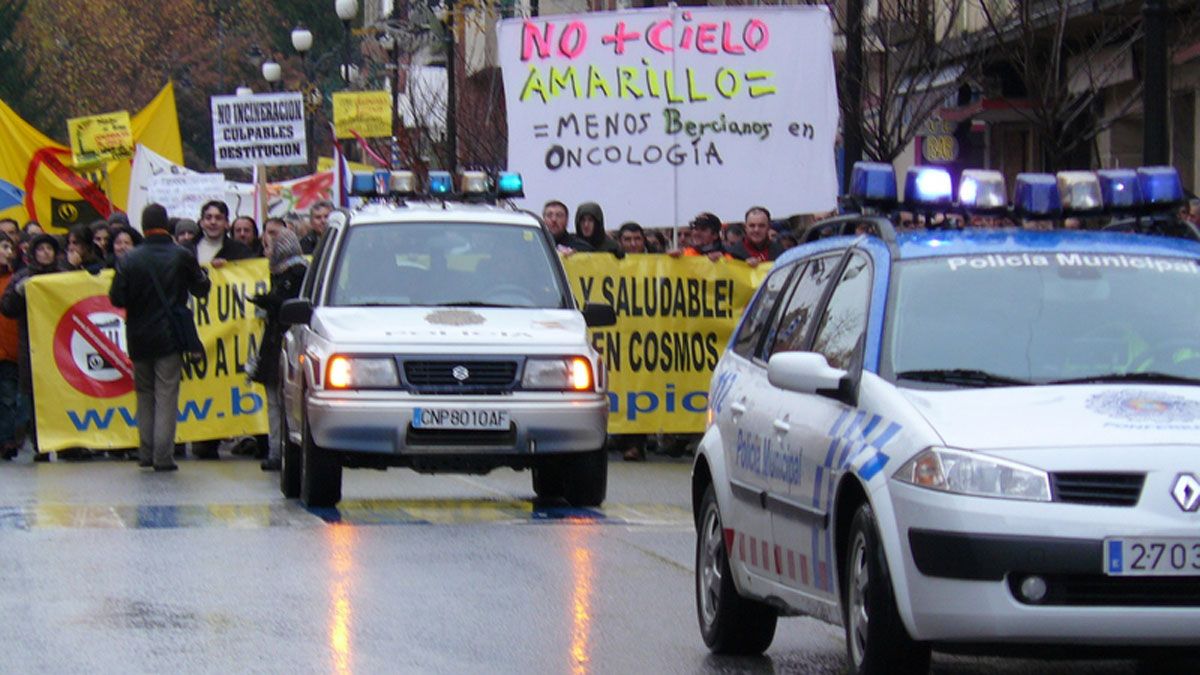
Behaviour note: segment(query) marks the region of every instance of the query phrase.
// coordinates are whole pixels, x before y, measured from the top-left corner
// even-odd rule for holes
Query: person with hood
[[[263,471],[278,471],[281,467],[284,428],[282,424],[282,402],[279,384],[279,364],[283,334],[286,328],[278,319],[280,308],[284,301],[298,296],[307,268],[299,238],[290,230],[280,228],[265,239],[270,271],[270,292],[254,296],[249,300],[266,312],[264,335],[258,347],[257,364],[251,379],[262,384],[267,394],[268,430],[267,458],[260,464]]]
[[[575,235],[585,241],[597,252],[607,252],[619,257],[623,257],[622,250],[618,243],[607,236],[604,227],[604,218],[602,208],[595,202],[584,202],[577,207],[575,218]]]
[[[67,241],[67,259],[68,269],[72,271],[85,270],[92,274],[96,274],[105,267],[106,254],[103,248],[98,244],[90,227],[82,225],[78,225],[69,231]]]
[[[29,247],[29,259],[25,267],[13,275],[0,300],[0,314],[17,321],[19,350],[18,369],[18,388],[28,414],[28,425],[29,435],[35,455],[35,461],[49,461],[49,455],[38,453],[34,409],[32,401],[33,391],[27,311],[26,288],[29,279],[35,276],[59,272],[61,268],[58,259],[61,249],[58,239],[51,234],[39,234],[31,239]]]
[[[153,202],[143,209],[141,222],[145,233],[144,243],[118,260],[108,297],[114,306],[126,308],[125,331],[129,357],[133,363],[137,407],[139,466],[161,472],[177,470],[174,455],[179,393],[183,364],[183,351],[171,323],[171,312],[186,306],[188,293],[197,298],[206,296],[212,286],[208,275],[193,256],[175,243],[165,207]]]
[[[542,218],[547,230],[551,235],[560,254],[568,256],[576,252],[593,252],[593,248],[590,244],[577,236],[569,233],[567,229],[568,217],[568,209],[563,202],[556,200],[549,200],[543,207]]]

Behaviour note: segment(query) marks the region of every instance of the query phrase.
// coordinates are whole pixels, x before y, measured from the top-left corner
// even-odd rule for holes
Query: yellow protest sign
[[[73,162],[76,167],[90,166],[106,162],[132,158],[134,145],[130,116],[126,110],[104,114],[68,119],[67,124]]]
[[[591,330],[592,345],[602,354],[609,376],[609,433],[699,433],[704,431],[709,384],[714,368],[744,308],[770,266],[752,268],[742,261],[722,260],[715,262],[703,257],[672,258],[664,255],[629,255],[618,261],[610,253],[574,254],[563,261],[578,302],[602,302],[612,305],[618,318],[615,326]]]
[[[392,127],[393,116],[391,95],[385,91],[368,91],[366,92],[338,92],[333,94],[333,103],[335,134],[338,139],[353,138],[355,132],[362,137],[389,137],[393,134]]]
[[[131,366],[123,358],[126,352],[124,310],[113,307],[107,298],[113,272],[108,269],[95,276],[83,271],[33,277],[27,286],[31,353],[34,376],[34,395],[39,449],[44,452],[79,447],[98,449],[134,448],[138,445],[136,407]],[[264,327],[248,298],[269,288],[265,259],[235,262],[210,272],[213,283],[208,297],[193,300],[194,317],[206,351],[203,359],[185,362],[179,405],[177,441],[184,442],[266,433],[265,396],[260,384],[247,384],[244,369],[249,354],[255,351]]]

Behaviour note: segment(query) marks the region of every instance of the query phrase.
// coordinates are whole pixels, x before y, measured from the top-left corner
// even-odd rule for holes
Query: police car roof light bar
[[[1013,208],[1017,216],[1029,218],[1058,218],[1062,212],[1062,202],[1058,189],[1057,177],[1053,174],[1035,173],[1019,173],[1015,180]]]
[[[876,162],[859,161],[854,164],[851,173],[849,189],[849,194],[860,206],[894,207],[897,202],[897,190],[895,170],[891,164]]]
[[[496,183],[497,189],[497,197],[503,199],[519,198],[524,197],[523,184],[523,179],[520,173],[506,171],[498,172]]]
[[[925,166],[917,166],[907,169],[905,182],[904,201],[906,207],[917,210],[927,210],[951,206],[953,195],[953,188],[951,176],[947,170],[941,167]]]
[[[390,172],[389,185],[389,190],[392,195],[399,197],[406,197],[411,196],[416,193],[416,180],[415,175],[412,171],[404,170],[394,170]]]
[[[373,172],[363,171],[356,171],[352,173],[350,189],[351,194],[357,196],[368,196],[375,194],[375,180]]]
[[[1083,214],[1095,213],[1102,210],[1104,205],[1099,181],[1096,175],[1089,171],[1062,171],[1057,174],[1057,184],[1064,213]]]
[[[962,173],[959,184],[958,199],[960,207],[968,213],[1000,213],[1006,211],[1008,206],[1006,184],[1002,173],[994,170],[966,169]]]
[[[1096,172],[1105,210],[1116,213],[1121,212],[1129,212],[1140,208],[1142,201],[1142,194],[1137,172],[1133,169],[1104,169]]]
[[[1178,172],[1173,166],[1152,166],[1137,168],[1137,174],[1144,204],[1148,207],[1168,208],[1183,203],[1184,196]]]
[[[453,188],[453,180],[449,171],[430,171],[428,175],[429,187],[429,192],[431,196],[448,197],[451,195]]]

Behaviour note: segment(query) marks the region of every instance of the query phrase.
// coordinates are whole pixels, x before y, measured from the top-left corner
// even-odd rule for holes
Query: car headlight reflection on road
[[[336,355],[329,359],[326,382],[329,388],[334,389],[383,388],[399,386],[399,382],[394,360],[390,358],[367,358]]]
[[[932,446],[924,450],[905,463],[894,475],[897,480],[924,488],[965,495],[1037,501],[1051,501],[1048,473],[1006,460],[975,453]]]

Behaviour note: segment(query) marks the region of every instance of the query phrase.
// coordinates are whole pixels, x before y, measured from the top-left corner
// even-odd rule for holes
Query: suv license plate
[[[1104,569],[1108,576],[1200,576],[1200,539],[1144,538],[1111,538],[1104,541],[1105,554]]]
[[[436,408],[415,408],[412,422],[413,428],[426,429],[473,430],[508,430],[511,424],[508,411],[477,409]]]

